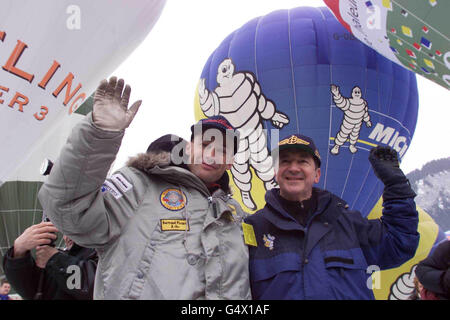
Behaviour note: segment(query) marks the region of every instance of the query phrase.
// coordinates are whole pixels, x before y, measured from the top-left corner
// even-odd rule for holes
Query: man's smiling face
[[[320,178],[320,168],[317,168],[313,156],[309,153],[305,151],[293,148],[280,151],[277,163],[279,165],[276,169],[276,180],[280,188],[280,195],[287,200],[296,201],[301,201],[311,197],[313,185],[319,182]]]

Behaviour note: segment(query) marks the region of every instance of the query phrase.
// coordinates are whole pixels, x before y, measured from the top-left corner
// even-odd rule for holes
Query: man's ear
[[[321,169],[319,168],[317,169],[316,170],[316,175],[314,181],[314,183],[317,183],[315,184],[319,183],[321,174]]]

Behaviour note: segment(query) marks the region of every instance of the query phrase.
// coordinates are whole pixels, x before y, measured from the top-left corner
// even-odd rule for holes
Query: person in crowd
[[[371,288],[372,280],[367,272],[369,266],[377,266],[382,270],[398,266],[413,257],[419,241],[418,227],[418,215],[414,201],[415,194],[399,166],[396,152],[388,147],[377,147],[371,150],[369,159],[375,174],[384,183],[383,202],[383,214],[380,219],[370,220],[362,216],[360,212],[351,210],[344,200],[327,191],[314,187],[321,179],[321,160],[319,152],[311,138],[303,135],[295,134],[282,139],[272,154],[275,160],[276,180],[280,187],[268,191],[265,196],[266,204],[264,208],[247,218],[245,222],[253,227],[255,242],[250,247],[250,274],[253,299],[375,299]]]
[[[430,255],[418,264],[416,270],[416,275],[422,285],[421,296],[423,300],[450,300],[450,241],[445,240],[439,244]]]
[[[174,135],[165,135],[151,143],[146,153],[132,158],[125,166],[107,178],[108,171],[116,156],[126,129],[134,118],[142,101],[138,101],[128,108],[131,87],[113,76],[109,81],[103,80],[96,90],[92,113],[74,129],[39,194],[39,198],[49,217],[61,231],[83,246],[95,248],[100,253],[94,292],[94,299],[251,299],[248,270],[248,250],[242,235],[242,220],[245,215],[239,205],[231,196],[227,171],[232,166],[233,156],[236,152],[238,134],[226,119],[220,116],[201,120],[191,127],[192,134],[190,143]]]
[[[42,222],[29,227],[14,241],[14,245],[8,250],[3,260],[3,268],[13,287],[21,297],[27,300],[37,299],[48,300],[90,300],[93,296],[94,281],[98,258],[95,250],[81,247],[64,234],[65,250],[58,250],[51,244],[56,238],[57,228],[50,222]],[[31,252],[34,248],[36,253],[34,259]]]
[[[9,294],[11,287],[10,283],[6,279],[2,279],[0,282],[0,300],[12,300],[9,295]]]
[[[413,280],[414,288],[411,294],[408,298],[408,300],[421,300],[421,296],[420,294],[422,290],[423,286],[422,285],[418,279],[416,275]]]

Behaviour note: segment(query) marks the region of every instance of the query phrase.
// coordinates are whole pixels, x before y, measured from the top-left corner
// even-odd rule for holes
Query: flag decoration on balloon
[[[447,16],[450,11],[450,1],[442,0],[429,1],[425,0],[373,0],[369,1],[359,0],[324,0],[339,21],[360,40],[391,60],[433,81],[450,90],[450,21]],[[415,60],[415,64],[411,62],[411,58]]]

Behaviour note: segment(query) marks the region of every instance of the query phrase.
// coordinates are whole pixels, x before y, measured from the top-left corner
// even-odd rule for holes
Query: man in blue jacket
[[[275,161],[276,177],[279,187],[268,191],[265,196],[266,204],[264,208],[246,219],[246,223],[253,226],[255,241],[250,246],[250,276],[253,299],[374,299],[373,291],[368,287],[368,267],[374,265],[381,269],[395,268],[410,259],[414,254],[419,241],[419,235],[417,231],[418,217],[414,200],[415,194],[411,188],[407,179],[399,167],[397,153],[389,147],[377,147],[371,150],[369,159],[376,175],[385,185],[383,196],[383,215],[381,219],[369,220],[356,211],[349,210],[346,202],[330,192],[313,187],[320,179],[320,155],[312,139],[302,135],[292,135],[280,141],[277,149],[272,152]]]

